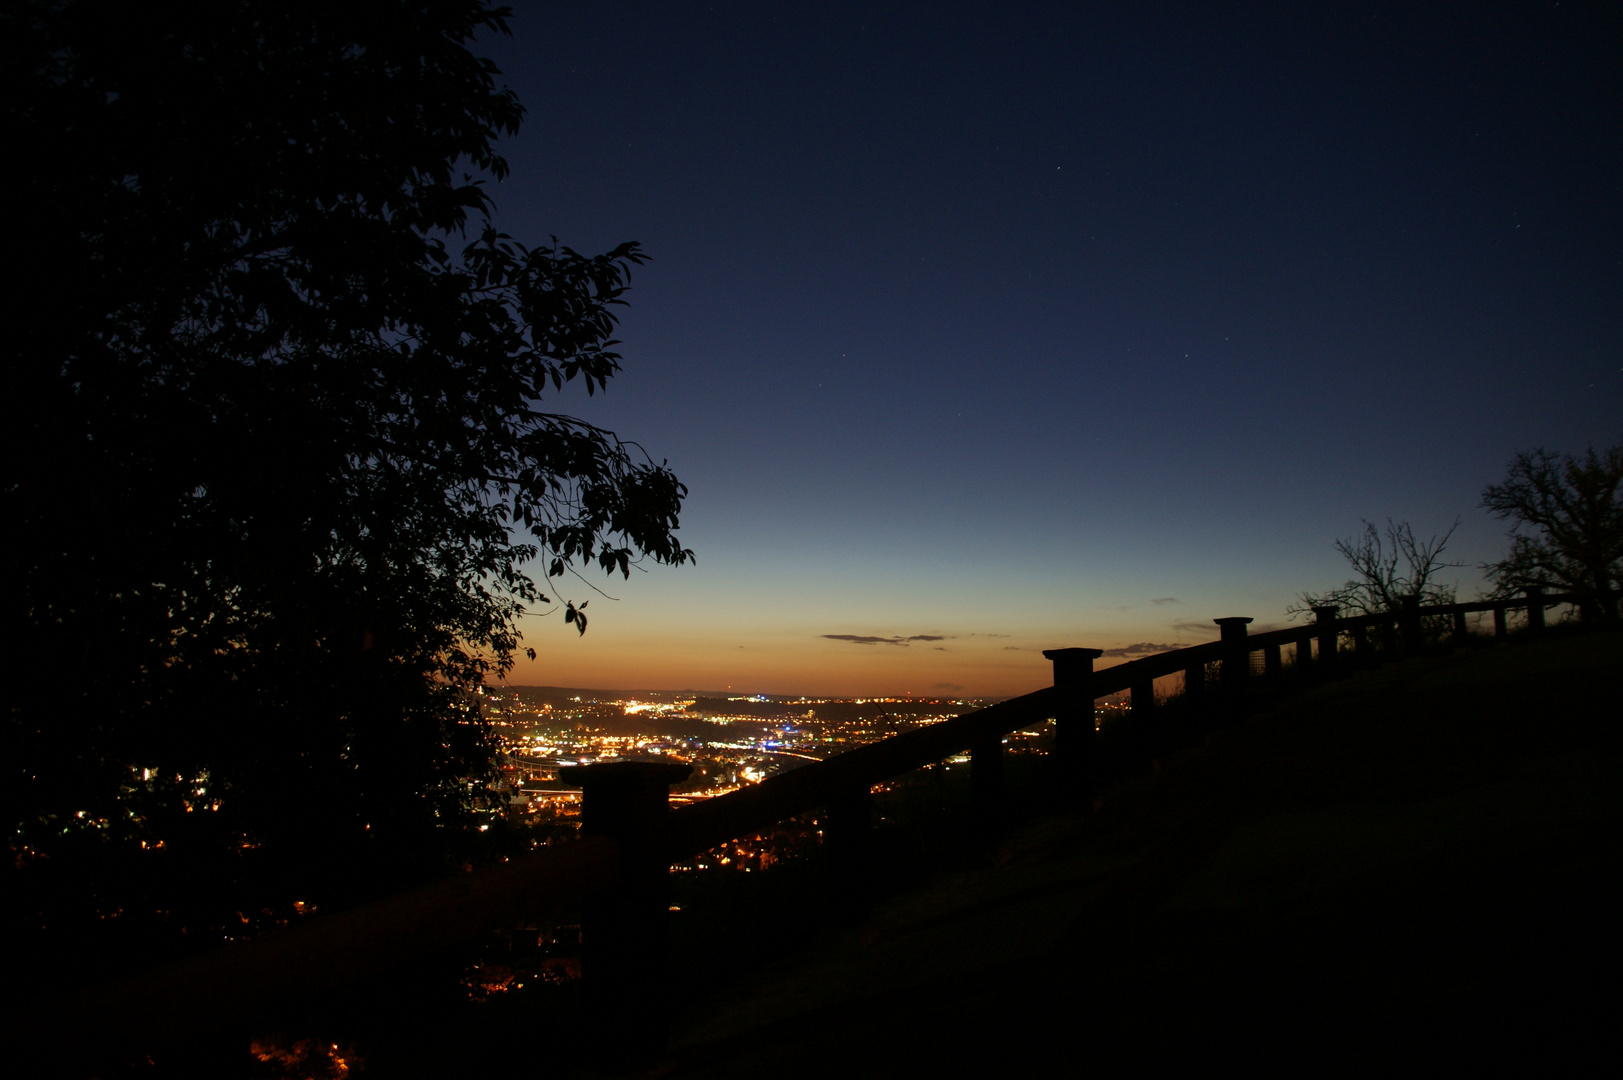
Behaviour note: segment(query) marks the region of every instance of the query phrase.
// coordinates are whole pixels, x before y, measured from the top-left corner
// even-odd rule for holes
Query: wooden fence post
[[[1054,663],[1054,686],[1060,691],[1060,703],[1056,710],[1055,755],[1063,798],[1090,799],[1094,793],[1096,766],[1096,748],[1094,705],[1092,690],[1093,662],[1104,650],[1081,648],[1044,650],[1043,655]]]
[[[874,803],[870,784],[857,783],[842,790],[829,803],[825,842],[829,856],[830,879],[828,883],[830,906],[837,919],[846,922],[859,922],[869,911],[871,899],[870,864]]]
[[[1282,673],[1282,646],[1278,643],[1270,643],[1264,647],[1264,676],[1269,686],[1278,686]]]
[[[1402,596],[1400,621],[1404,650],[1410,655],[1418,655],[1424,651],[1424,632],[1420,604],[1421,598],[1419,594]]]
[[[1205,662],[1191,664],[1185,668],[1183,674],[1183,690],[1185,705],[1191,712],[1191,722],[1196,722],[1193,717],[1203,709],[1205,701]]]
[[[585,899],[582,912],[582,977],[588,1017],[601,1028],[612,1054],[626,1063],[647,1063],[664,1053],[667,1036],[665,988],[669,932],[669,860],[666,837],[669,808],[668,788],[691,775],[692,766],[672,763],[622,762],[560,768],[560,780],[582,786],[581,832],[586,836],[608,836],[622,848],[616,884]]]
[[[1338,666],[1337,656],[1339,632],[1337,625],[1338,606],[1333,605],[1312,607],[1315,617],[1314,631],[1318,639],[1317,671],[1319,678],[1327,680],[1336,677]]]
[[[1466,643],[1470,635],[1466,611],[1456,611],[1453,616],[1453,633],[1455,645]]]
[[[985,736],[970,747],[971,785],[972,800],[977,821],[991,825],[996,825],[1001,815],[1004,786],[1004,762],[1003,737],[998,734]]]
[[[1401,617],[1394,618],[1388,613],[1388,617],[1381,620],[1374,629],[1378,636],[1375,662],[1379,663],[1391,658],[1398,653]]]
[[[1493,609],[1494,618],[1495,638],[1499,640],[1506,639],[1508,632],[1506,605],[1500,604]]]
[[[1222,647],[1221,678],[1224,699],[1222,706],[1226,718],[1231,722],[1243,719],[1247,709],[1250,659],[1246,627],[1254,620],[1250,617],[1226,617],[1213,620],[1220,627]]]
[[[1294,664],[1295,672],[1295,677],[1298,681],[1310,679],[1314,676],[1314,666],[1312,636],[1310,632],[1304,631],[1295,640]]]
[[[1541,586],[1529,586],[1525,591],[1527,602],[1527,624],[1528,632],[1535,635],[1541,633],[1545,627],[1545,617],[1543,591]]]
[[[1366,624],[1359,624],[1352,628],[1355,662],[1359,668],[1373,668],[1380,663],[1379,650],[1375,647],[1370,638],[1370,627]]]
[[[1138,752],[1150,760],[1155,768],[1159,768],[1160,759],[1166,755],[1167,751],[1159,717],[1155,710],[1154,679],[1145,677],[1134,681],[1130,688],[1131,702],[1131,723]]]

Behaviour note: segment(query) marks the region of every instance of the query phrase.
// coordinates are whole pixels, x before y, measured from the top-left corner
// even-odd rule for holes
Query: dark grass
[[[1335,1072],[1379,1064],[1570,1066],[1610,1038],[1607,1013],[1616,997],[1615,881],[1623,877],[1623,805],[1616,779],[1622,745],[1615,682],[1623,668],[1623,635],[1551,635],[1547,641],[1391,662],[1347,682],[1311,690],[1180,755],[1154,780],[1128,778],[1109,791],[1101,810],[1082,815],[1024,857],[1074,863],[1079,874],[1106,849],[1131,858],[1052,929],[1052,945],[1043,951],[920,982],[881,968],[820,1005],[780,1021],[681,1049],[674,1075],[882,1075],[1186,1067],[1224,1062]],[[968,904],[947,939],[992,932],[996,915]]]

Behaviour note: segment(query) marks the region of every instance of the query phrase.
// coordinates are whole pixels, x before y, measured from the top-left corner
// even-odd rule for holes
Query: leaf
[[[566,606],[565,618],[566,624],[573,623],[577,626],[578,631],[581,636],[586,632],[587,618],[582,610],[578,609],[570,601]],[[587,602],[583,602],[580,606],[581,609],[585,608]]]

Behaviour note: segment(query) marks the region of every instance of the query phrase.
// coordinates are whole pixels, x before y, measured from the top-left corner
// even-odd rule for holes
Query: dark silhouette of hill
[[[836,932],[688,1008],[675,1038],[670,1076],[1024,1074],[1238,1062],[1269,1063],[1324,1073],[1372,1061],[1443,1065],[1519,1060],[1561,1070],[1600,1046],[1617,959],[1613,883],[1623,876],[1623,794],[1616,781],[1623,742],[1614,680],[1623,667],[1623,634],[1606,633],[1409,661],[1308,693],[1170,762],[1163,773],[1113,788],[1097,810],[1042,817],[1005,839],[988,858],[884,902],[862,926]]]
[[[699,697],[690,708],[692,712],[771,719],[804,717],[809,713],[824,721],[848,723],[888,716],[907,717],[934,716],[972,711],[982,703],[982,699],[975,699],[975,704],[959,704],[952,699],[856,700],[824,700],[813,702],[786,700],[755,701]]]
[[[746,698],[715,690],[614,690],[544,686],[495,685],[490,688],[495,694],[514,696],[521,705],[534,709],[547,704],[558,710],[585,704],[631,700],[658,702],[692,701],[689,712],[772,719],[802,717],[812,710],[821,719],[845,721],[882,715],[938,715],[944,712],[966,711],[1000,699],[994,698],[959,699],[937,698],[886,699],[808,698],[785,695],[764,695]]]
[[[668,702],[692,699],[702,696],[725,697],[725,691],[682,690],[666,691],[645,689],[639,690],[622,690],[497,684],[489,688],[499,695],[514,694],[520,703],[530,707],[538,707],[544,704],[559,708],[585,703],[625,701],[632,699],[659,702]]]

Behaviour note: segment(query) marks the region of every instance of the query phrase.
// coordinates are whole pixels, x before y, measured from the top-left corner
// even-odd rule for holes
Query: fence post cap
[[[1336,605],[1320,605],[1311,608],[1317,620],[1322,621],[1333,620],[1339,614],[1339,607]]]
[[[1094,659],[1103,655],[1104,649],[1074,648],[1050,649],[1043,650],[1044,657],[1053,661],[1090,659]]]
[[[1063,648],[1061,649],[1043,650],[1043,655],[1053,662],[1055,686],[1079,684],[1091,678],[1093,661],[1104,653],[1102,649],[1077,648]]]
[[[676,763],[626,761],[585,765],[565,766],[559,769],[559,778],[566,783],[585,785],[635,786],[661,784],[669,785],[681,782],[692,774],[692,765]]]
[[[1225,617],[1212,620],[1221,627],[1238,626],[1242,627],[1255,621],[1252,617]]]

